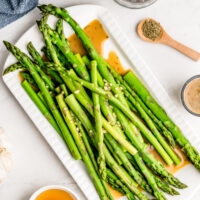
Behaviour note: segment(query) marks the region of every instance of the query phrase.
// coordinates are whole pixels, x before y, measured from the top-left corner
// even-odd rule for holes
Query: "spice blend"
[[[142,26],[143,35],[153,41],[154,41],[160,37],[162,33],[162,30],[160,24],[150,19],[151,20],[145,20]]]

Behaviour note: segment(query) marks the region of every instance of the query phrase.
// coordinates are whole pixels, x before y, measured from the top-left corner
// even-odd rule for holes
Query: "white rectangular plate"
[[[125,69],[131,68],[139,77],[150,91],[155,98],[159,100],[159,102],[164,108],[168,114],[181,129],[183,133],[199,151],[200,141],[197,136],[184,121],[165,91],[141,57],[130,43],[125,35],[121,32],[120,28],[115,21],[107,9],[99,6],[91,5],[81,5],[68,8],[69,12],[82,27],[84,27],[90,22],[95,19],[100,20],[109,35],[109,39],[104,44],[104,57],[106,58],[110,50],[114,50],[118,55]],[[16,71],[3,76],[3,80],[28,115],[57,155],[85,195],[90,200],[98,200],[99,198],[91,180],[84,165],[81,161],[75,161],[70,154],[65,144],[59,136],[25,92],[21,86],[17,71]],[[167,195],[168,200],[190,200],[194,195],[200,186],[200,173],[191,165],[189,165],[179,171],[176,176],[190,187],[186,188],[188,189],[180,190],[181,196],[172,197]],[[31,40],[39,52],[44,43],[41,34],[36,25],[34,25],[20,38],[16,44],[21,50],[27,53],[26,46]],[[5,68],[17,61],[11,54],[9,54],[4,67]],[[73,32],[69,25],[65,23],[64,26],[66,36],[70,36]],[[50,25],[54,25],[56,21],[55,17],[51,16],[48,22]]]

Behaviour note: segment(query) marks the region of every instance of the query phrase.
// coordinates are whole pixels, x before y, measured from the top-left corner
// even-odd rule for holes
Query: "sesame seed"
[[[104,88],[107,92],[108,88],[107,85],[106,87],[105,85]]]
[[[81,91],[79,90],[74,91],[75,94],[77,94]]]

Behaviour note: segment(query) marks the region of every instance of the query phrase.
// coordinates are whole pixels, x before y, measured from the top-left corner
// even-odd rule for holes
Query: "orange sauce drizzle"
[[[21,83],[25,80],[24,79],[20,73],[18,73],[18,77]]]
[[[124,195],[119,192],[115,190],[107,183],[107,185],[111,193],[113,198],[117,200],[118,199]]]
[[[37,200],[75,200],[75,198],[68,193],[62,190],[56,189],[52,189],[45,191],[40,194],[36,199]]]
[[[127,72],[122,65],[120,60],[118,56],[114,51],[110,51],[108,57],[107,61],[112,68],[117,72],[122,75],[126,74]]]
[[[87,34],[95,48],[99,54],[102,54],[102,47],[103,43],[108,37],[108,36],[105,30],[99,20],[94,20],[88,24],[84,29],[84,32]],[[74,34],[72,34],[72,35],[68,37],[68,42],[69,40],[70,47],[74,53],[78,53],[82,56],[86,54],[86,52],[84,48],[83,47],[81,40]]]
[[[104,41],[109,37],[99,20],[95,20],[91,22],[84,28],[85,32],[91,40],[91,41],[96,49],[100,55],[103,55],[103,48],[102,48]],[[189,164],[189,162],[187,159],[178,147],[175,147],[175,151],[182,161],[180,165],[177,166],[174,164],[171,166],[166,165],[166,164],[154,148],[150,148],[149,151],[152,155],[153,154],[156,159],[162,162],[165,167],[170,173],[174,173],[176,172],[185,166]],[[118,73],[123,75],[127,72],[122,65],[118,56],[114,51],[110,51],[108,56],[107,61],[115,70]],[[75,34],[73,34],[68,38],[72,51],[75,53],[79,53],[81,56],[86,55],[86,51],[85,51],[81,41],[80,40]],[[114,199],[118,199],[123,195],[117,191],[114,190],[108,185],[112,195],[113,195]]]

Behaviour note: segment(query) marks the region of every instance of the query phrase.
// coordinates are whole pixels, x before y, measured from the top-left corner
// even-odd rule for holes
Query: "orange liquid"
[[[22,81],[23,83],[24,79],[20,73],[18,73],[18,77],[21,83]]]
[[[126,74],[127,72],[122,65],[120,60],[118,56],[114,51],[110,51],[108,57],[107,61],[112,68],[117,72],[122,75]]]
[[[119,192],[115,190],[108,184],[107,185],[111,193],[113,198],[117,200],[118,199],[122,197],[124,195]]]
[[[37,200],[75,200],[75,198],[68,193],[62,190],[56,189],[52,189],[45,191],[40,194],[36,199]]]
[[[102,47],[103,43],[108,37],[108,36],[105,30],[99,20],[94,20],[88,24],[84,29],[84,31],[88,36],[90,38],[92,43],[99,54],[102,54]],[[74,34],[72,34],[68,39],[70,46],[70,47],[74,53],[78,53],[82,56],[87,54],[84,48],[80,39]]]

